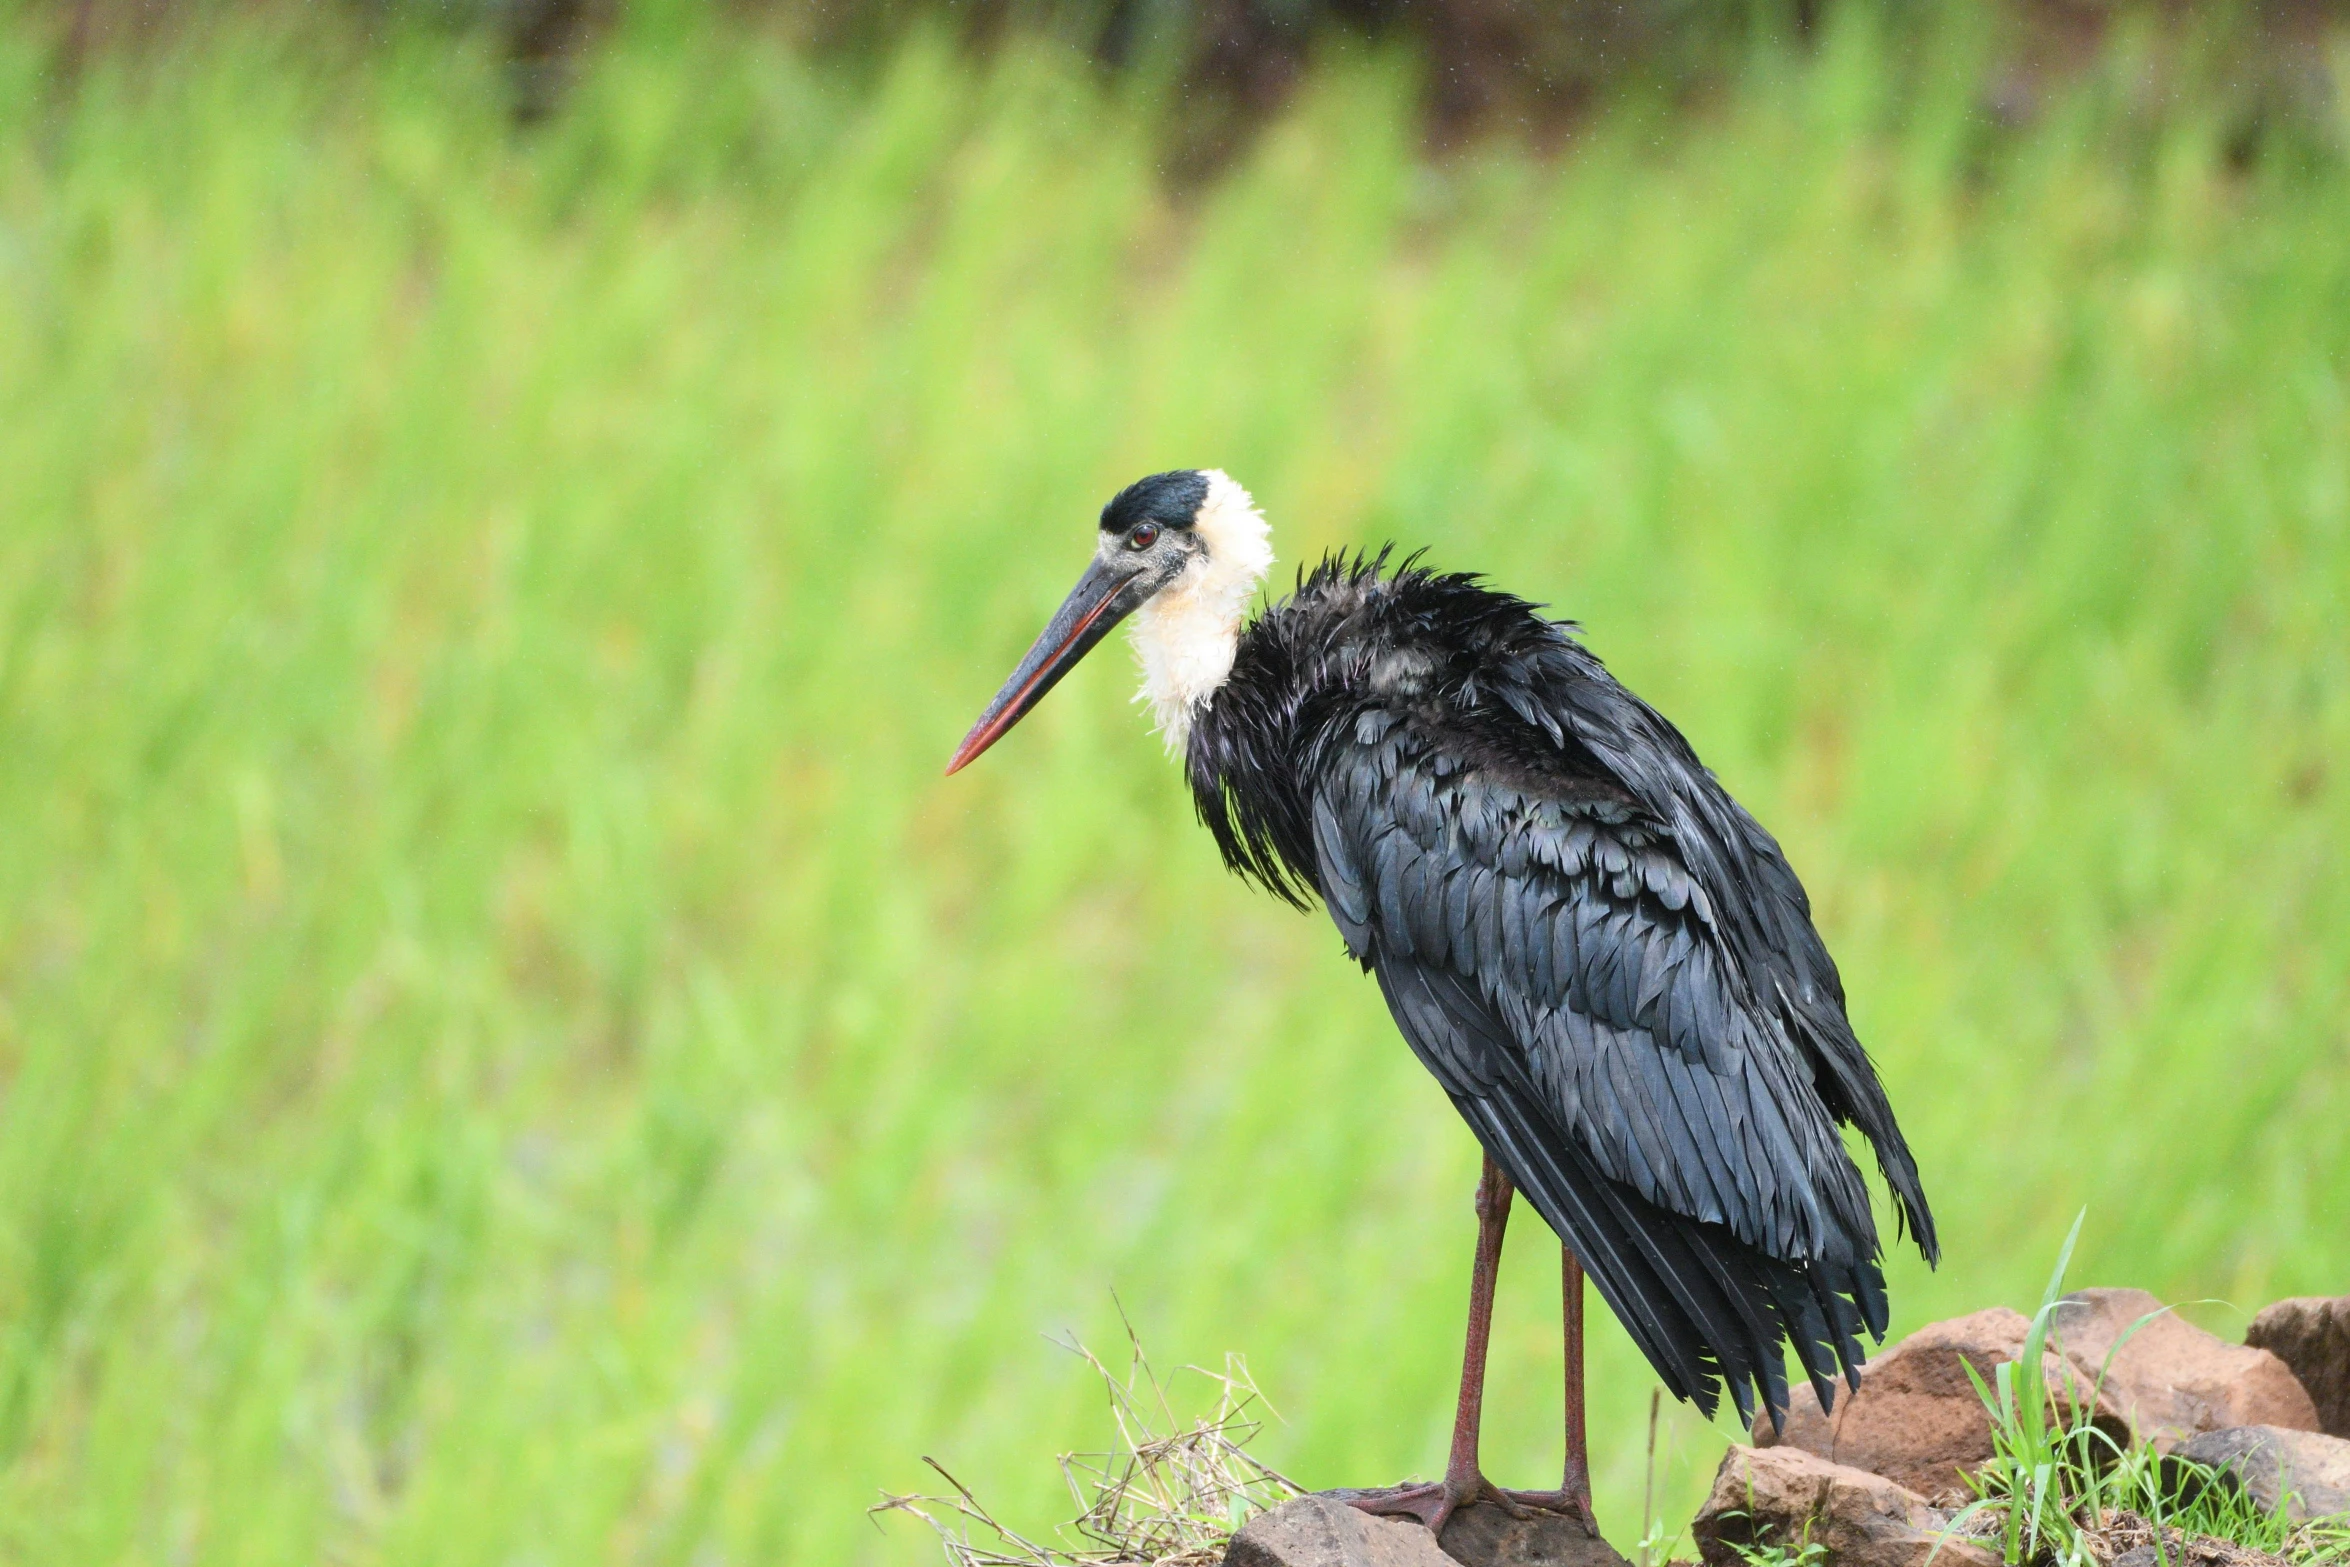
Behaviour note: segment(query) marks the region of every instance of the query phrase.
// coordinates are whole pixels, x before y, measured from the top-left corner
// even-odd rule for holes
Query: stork
[[[1837,1129],[1854,1125],[1870,1144],[1896,1213],[1930,1264],[1939,1248],[1915,1163],[1846,1011],[1840,979],[1781,846],[1724,789],[1670,722],[1618,683],[1566,624],[1477,579],[1377,557],[1331,555],[1251,621],[1245,613],[1273,559],[1267,523],[1247,492],[1221,471],[1182,470],[1142,478],[1108,501],[1083,576],[952,757],[950,775],[991,747],[1120,622],[1131,618],[1146,699],[1227,867],[1303,910],[1318,895],[1354,960],[1375,977],[1404,1039],[1451,1099],[1483,1150],[1467,1332],[1449,1456],[1441,1481],[1346,1493],[1367,1512],[1413,1516],[1438,1533],[1455,1509],[1478,1501],[1592,1517],[1583,1397],[1583,1280],[1586,1274],[1670,1391],[1712,1416],[1725,1386],[1742,1419],[1780,1419],[1789,1400],[1783,1348],[1790,1343],[1824,1409],[1840,1375],[1857,1388],[1861,1330],[1881,1342],[1888,1321],[1881,1246],[1866,1186]],[[1567,1460],[1558,1491],[1502,1491],[1480,1471],[1478,1437],[1495,1273],[1514,1194],[1522,1192],[1562,1242]]]

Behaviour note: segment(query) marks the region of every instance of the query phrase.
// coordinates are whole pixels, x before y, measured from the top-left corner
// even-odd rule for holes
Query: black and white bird
[[[1247,493],[1222,472],[1185,470],[1140,479],[1102,509],[1093,562],[950,761],[952,774],[996,742],[1121,621],[1131,618],[1146,697],[1228,867],[1301,908],[1318,895],[1355,960],[1376,977],[1398,1027],[1484,1148],[1469,1323],[1451,1452],[1442,1481],[1352,1493],[1357,1506],[1442,1526],[1454,1509],[1480,1499],[1591,1515],[1582,1402],[1582,1277],[1586,1272],[1670,1391],[1712,1415],[1724,1386],[1743,1418],[1780,1417],[1790,1397],[1782,1347],[1790,1344],[1824,1407],[1840,1374],[1857,1385],[1862,1331],[1881,1341],[1887,1319],[1880,1239],[1865,1184],[1837,1129],[1854,1125],[1871,1146],[1897,1215],[1930,1263],[1939,1250],[1916,1166],[1871,1063],[1848,1022],[1840,979],[1780,845],[1729,795],[1670,722],[1618,683],[1564,624],[1470,576],[1333,555],[1249,622],[1245,613],[1273,559],[1267,524]],[[1564,1244],[1568,1465],[1557,1492],[1502,1492],[1482,1476],[1476,1446],[1494,1276],[1513,1193],[1522,1191]]]

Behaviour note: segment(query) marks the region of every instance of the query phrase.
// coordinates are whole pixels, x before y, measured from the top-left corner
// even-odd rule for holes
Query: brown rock
[[[1225,1567],[1453,1567],[1424,1527],[1412,1520],[1375,1517],[1330,1496],[1310,1495],[1291,1499],[1249,1521],[1232,1539],[1224,1558]]]
[[[1515,1520],[1488,1503],[1461,1509],[1447,1523],[1440,1546],[1422,1525],[1408,1518],[1373,1517],[1348,1504],[1346,1491],[1297,1497],[1251,1520],[1233,1539],[1224,1558],[1225,1567],[1464,1567],[1627,1567],[1623,1557],[1568,1516],[1542,1513]]]
[[[2231,1476],[2262,1506],[2273,1511],[2282,1505],[2295,1521],[2350,1512],[2350,1441],[2311,1431],[2254,1426],[2206,1432],[2190,1437],[2173,1449],[2173,1456],[2202,1463]]]
[[[1980,1541],[1946,1534],[1949,1517],[1916,1493],[1880,1476],[1834,1463],[1802,1449],[1784,1446],[1770,1449],[1732,1447],[1717,1472],[1712,1490],[1691,1528],[1707,1567],[1741,1567],[1740,1545],[1823,1546],[1829,1567],[1927,1567],[1996,1567],[2000,1556]]]
[[[1444,1552],[1465,1567],[1629,1567],[1624,1558],[1603,1540],[1586,1532],[1578,1518],[1539,1511],[1517,1520],[1490,1504],[1482,1503],[1457,1512],[1447,1523],[1441,1538]]]
[[[1831,1414],[1824,1413],[1808,1388],[1797,1391],[1783,1431],[1774,1436],[1765,1421],[1754,1433],[1757,1447],[1792,1447],[1890,1479],[1929,1498],[1960,1491],[1965,1474],[1992,1457],[1991,1424],[1965,1369],[1971,1365],[1986,1387],[1995,1387],[1996,1365],[2020,1360],[2029,1327],[2028,1319],[2007,1308],[1993,1308],[1919,1329],[1864,1368],[1859,1393],[1844,1391]],[[2089,1397],[2091,1380],[2054,1351],[2043,1350],[2043,1370],[2054,1406]],[[2118,1406],[2109,1400],[2099,1402],[2096,1423],[2117,1441],[2127,1435],[2127,1424]]]
[[[2091,1289],[2068,1294],[2058,1308],[2053,1329],[2067,1354],[2093,1377],[2104,1369],[2104,1389],[2143,1438],[2165,1452],[2193,1434],[2240,1426],[2274,1426],[2295,1430],[2318,1431],[2318,1415],[2309,1395],[2283,1360],[2264,1349],[2230,1344],[2178,1317],[2147,1291],[2133,1289]]]
[[[2350,1296],[2294,1298],[2271,1304],[2255,1317],[2246,1335],[2247,1345],[2273,1353],[2292,1371],[2309,1395],[2323,1433],[2350,1439]]]

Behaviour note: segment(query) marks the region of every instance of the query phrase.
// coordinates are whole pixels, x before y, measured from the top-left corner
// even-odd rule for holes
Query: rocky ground
[[[1752,1445],[1731,1448],[1692,1530],[1707,1567],[1743,1567],[1757,1550],[1817,1548],[1811,1567],[1996,1567],[1999,1542],[1953,1531],[1954,1516],[1975,1496],[1966,1479],[1993,1456],[1992,1426],[1967,1370],[1993,1386],[1998,1366],[2024,1356],[2030,1323],[2017,1312],[1994,1308],[1920,1329],[1865,1367],[1859,1389],[1825,1411],[1803,1390],[1782,1429],[1758,1428]],[[2283,1300],[2258,1314],[2243,1345],[2231,1344],[2168,1313],[2144,1290],[2094,1289],[2070,1294],[2058,1308],[2041,1370],[2052,1399],[2081,1407],[2110,1439],[2210,1467],[2265,1508],[2298,1521],[2350,1512],[2350,1297]],[[1367,1518],[1331,1494],[1297,1498],[1251,1521],[1230,1543],[1226,1567],[1623,1567],[1623,1557],[1564,1516],[1514,1522],[1488,1506],[1464,1510],[1436,1541],[1414,1522]],[[2082,1536],[2089,1554],[2109,1567],[2266,1567],[2282,1559],[2218,1540],[2165,1533],[2135,1514],[2114,1513]]]

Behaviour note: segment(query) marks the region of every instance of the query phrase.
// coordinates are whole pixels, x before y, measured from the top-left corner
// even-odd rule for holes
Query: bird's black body
[[[1836,1130],[1851,1123],[1867,1138],[1907,1225],[1930,1260],[1938,1249],[1916,1168],[1869,1061],[1847,1021],[1839,976],[1811,922],[1807,896],[1774,840],[1730,797],[1669,722],[1618,684],[1564,626],[1468,577],[1385,565],[1329,560],[1240,634],[1231,675],[1194,719],[1186,761],[1198,808],[1229,865],[1296,903],[1319,894],[1355,959],[1376,975],[1401,1030],[1494,1159],[1579,1258],[1668,1387],[1712,1413],[1724,1381],[1742,1414],[1786,1408],[1781,1341],[1791,1342],[1824,1404],[1861,1362],[1859,1330],[1881,1337],[1886,1320],[1880,1245],[1865,1187]]]

